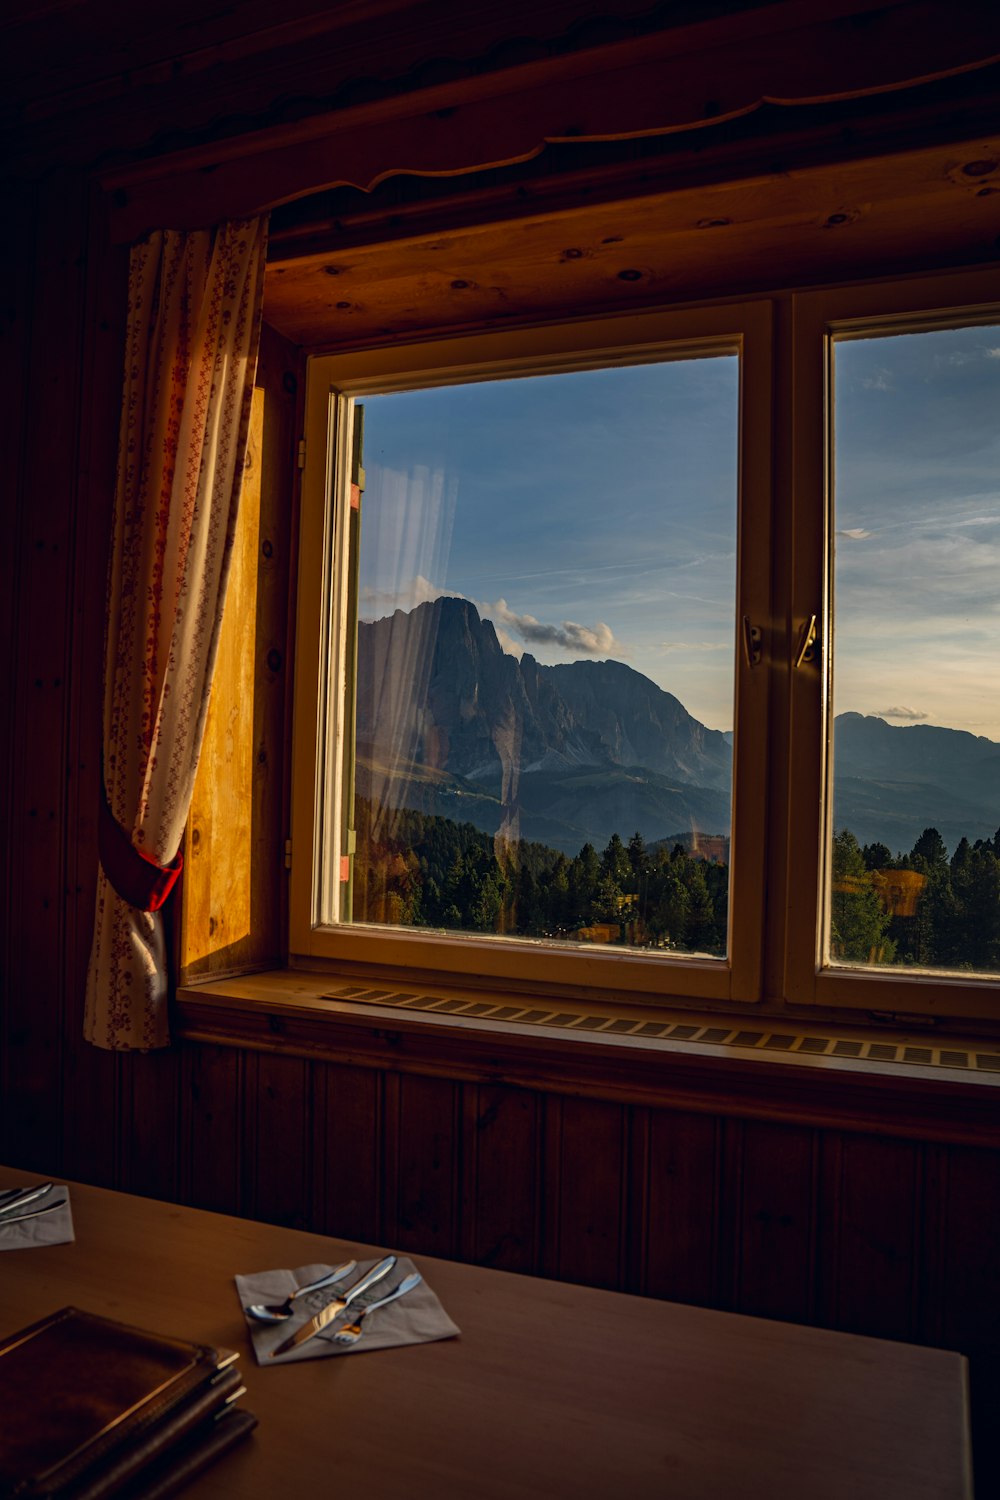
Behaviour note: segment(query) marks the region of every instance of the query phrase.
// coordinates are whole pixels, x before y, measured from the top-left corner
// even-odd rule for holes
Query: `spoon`
[[[253,1304],[244,1309],[247,1316],[257,1321],[268,1323],[276,1323],[286,1320],[293,1315],[295,1301],[304,1296],[338,1282],[353,1271],[356,1267],[356,1260],[349,1260],[317,1280],[299,1288],[288,1296],[283,1303],[275,1304]]]
[[[342,1328],[333,1336],[333,1342],[347,1345],[355,1343],[362,1336],[364,1320],[373,1312],[411,1291],[423,1280],[419,1271],[409,1275],[391,1292],[377,1301],[371,1303],[363,1309],[353,1323]]]

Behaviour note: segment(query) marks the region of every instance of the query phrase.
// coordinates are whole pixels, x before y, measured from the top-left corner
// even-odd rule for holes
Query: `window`
[[[1000,383],[1000,316],[986,304],[987,282],[963,275],[515,331],[310,360],[297,634],[290,950],[294,959],[414,972],[476,983],[604,993],[611,1000],[800,1003],[900,1013],[995,1014],[1000,956],[1000,731],[985,723],[996,682],[998,600],[989,559],[1000,535],[1000,454],[990,418]],[[945,789],[922,747],[933,742],[964,784]],[[894,535],[923,560],[919,576],[903,570]]]
[[[318,643],[315,655],[300,651],[295,849],[306,839],[312,855],[293,864],[293,951],[316,958],[401,962],[494,979],[604,987],[648,997],[674,992],[749,1000],[758,988],[761,874],[753,788],[732,772],[736,745],[747,768],[763,759],[764,700],[749,633],[766,608],[767,536],[738,524],[747,492],[767,511],[769,308],[754,306],[595,323],[403,350],[373,372],[362,357],[314,359],[310,373],[300,638]],[[759,407],[752,440],[740,439],[748,411]],[[299,765],[313,802],[299,797]]]
[[[1000,409],[1000,323],[831,338],[833,497],[833,742],[827,945],[830,965],[994,975],[1000,972],[1000,586],[1000,442],[994,414]]]
[[[1000,729],[994,717],[1000,683],[1000,589],[996,564],[1000,525],[1000,443],[994,414],[1000,389],[1000,310],[974,300],[989,289],[986,280],[965,276],[799,297],[796,322],[796,568],[792,614],[801,631],[816,610],[819,644],[792,677],[792,857],[803,878],[790,887],[787,993],[794,999],[894,1013],[996,1016],[1000,963],[1000,869],[996,836],[1000,818]]]

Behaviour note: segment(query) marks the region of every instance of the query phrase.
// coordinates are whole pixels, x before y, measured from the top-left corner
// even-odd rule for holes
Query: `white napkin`
[[[457,1336],[461,1332],[444,1311],[435,1293],[423,1282],[396,1301],[376,1311],[363,1321],[361,1338],[351,1345],[336,1344],[334,1334],[354,1321],[363,1307],[384,1297],[416,1269],[412,1261],[400,1256],[392,1270],[379,1282],[348,1306],[325,1330],[297,1348],[272,1359],[270,1352],[323,1307],[334,1301],[377,1264],[376,1260],[362,1261],[343,1280],[297,1300],[292,1317],[280,1323],[269,1324],[246,1319],[258,1365],[278,1365],[292,1361],[416,1344]],[[242,1308],[257,1303],[278,1304],[295,1290],[325,1276],[334,1267],[316,1264],[303,1266],[295,1270],[273,1270],[234,1277]]]
[[[29,1248],[73,1242],[75,1238],[68,1187],[55,1183],[48,1194],[24,1206],[23,1210],[14,1208],[11,1215],[0,1215],[0,1251]],[[65,1198],[65,1205],[55,1211],[14,1223],[5,1223],[6,1219],[57,1202],[61,1198]]]

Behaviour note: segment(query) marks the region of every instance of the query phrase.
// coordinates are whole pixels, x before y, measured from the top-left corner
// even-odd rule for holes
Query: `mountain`
[[[972,840],[992,837],[1000,824],[1000,743],[967,732],[931,725],[893,726],[880,718],[851,712],[838,715],[834,725],[834,825],[851,829],[863,843],[883,842],[895,852],[909,850],[925,827],[935,826],[951,851],[963,836]]]
[[[357,784],[359,792],[386,806],[404,806],[470,821],[490,832],[541,840],[574,855],[586,840],[603,847],[613,831],[640,832],[652,839],[680,826],[720,834],[728,831],[732,750],[722,734],[704,727],[671,695],[623,663],[584,661],[549,668],[527,653],[519,660],[502,651],[493,626],[466,600],[444,597],[359,626],[357,688]]]
[[[588,840],[601,849],[615,831],[627,839],[637,828],[648,842],[729,834],[732,736],[706,728],[671,694],[622,662],[586,660],[546,667],[527,652],[520,661],[502,650],[493,625],[468,600],[443,597],[358,627],[356,784],[359,793],[386,809],[404,807],[472,823],[485,831],[543,842],[572,855]],[[834,823],[851,829],[863,844],[880,841],[896,852],[909,849],[926,826],[936,826],[951,849],[961,837],[988,838],[1000,827],[1000,743],[936,725],[894,726],[877,717],[845,712],[834,723]]]

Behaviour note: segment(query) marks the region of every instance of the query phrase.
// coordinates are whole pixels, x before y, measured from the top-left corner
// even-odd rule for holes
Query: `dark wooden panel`
[[[643,1048],[612,1049],[601,1039],[578,1032],[569,1037],[539,1029],[484,1030],[459,1015],[428,1022],[413,1011],[395,1010],[390,1025],[373,1013],[332,1010],[322,999],[330,977],[298,970],[237,977],[179,989],[177,1031],[190,1039],[268,1049],[336,1062],[347,1056],[360,1065],[483,1083],[501,1082],[541,1091],[661,1108],[665,1101],[685,1111],[895,1137],[1000,1148],[1000,1110],[995,1089],[942,1078],[929,1068],[923,1076],[910,1076],[901,1069],[881,1073],[826,1070],[771,1061],[763,1051],[749,1058]],[[439,981],[414,970],[410,979],[436,989]],[[370,983],[373,976],[344,967],[345,975]]]
[[[61,1081],[65,1097],[64,1144],[60,1160],[64,1175],[104,1187],[120,1186],[118,1148],[123,1136],[120,1126],[120,1079],[121,1055],[87,1046],[78,1030],[66,1045],[64,1070]]]
[[[722,1190],[731,1212],[734,1241],[724,1250],[734,1256],[733,1305],[738,1311],[772,1318],[808,1322],[813,1318],[814,1215],[814,1179],[816,1167],[816,1133],[810,1130],[751,1122],[726,1124],[726,1135],[732,1139],[727,1153]]]
[[[943,1213],[940,1339],[945,1347],[974,1351],[990,1351],[1000,1356],[1000,1155],[991,1152],[953,1148],[948,1152],[947,1175],[943,1196]]]
[[[0,552],[0,657],[8,666],[8,708],[0,717],[0,960],[4,990],[13,971],[15,949],[21,938],[13,922],[13,896],[18,877],[14,860],[12,829],[20,787],[12,772],[20,765],[17,718],[9,706],[16,654],[19,563],[19,522],[25,478],[24,425],[30,362],[32,259],[36,233],[36,205],[33,193],[11,195],[5,205],[18,232],[0,235],[0,389],[7,435],[5,461],[0,467],[0,509],[6,541]],[[3,1101],[12,1100],[7,1007],[0,1012],[0,1093]],[[0,1148],[10,1160],[15,1144],[8,1145],[7,1130],[9,1109],[0,1103]]]
[[[9,1059],[6,1140],[10,1160],[39,1170],[59,1159],[62,1137],[61,1098],[65,864],[67,667],[71,622],[80,377],[80,340],[85,269],[84,191],[79,183],[53,180],[41,201],[35,252],[34,312],[24,433],[27,492],[9,539],[18,556],[17,624],[10,695],[16,728],[9,852],[16,878],[12,883],[9,920],[13,938],[5,1006]]]
[[[500,1086],[467,1086],[464,1092],[463,1133],[464,1177],[461,1258],[481,1264],[523,1273],[538,1270],[540,1210],[541,1097],[533,1092]]]
[[[175,1200],[180,1196],[180,1053],[176,1049],[155,1051],[147,1054],[131,1053],[121,1059],[122,1087],[121,1135],[119,1146],[120,1173],[119,1184],[124,1190],[162,1199]]]
[[[310,1224],[311,1145],[310,1140],[311,1097],[311,1066],[297,1059],[261,1054],[246,1059],[246,1081],[245,1138],[242,1211],[252,1217],[297,1228]]]
[[[915,1317],[918,1293],[917,1258],[920,1249],[921,1181],[921,1148],[915,1144],[830,1132],[824,1142],[822,1180],[821,1320],[831,1326],[886,1338],[907,1339],[917,1332]]]
[[[65,901],[64,1109],[63,1138],[69,1176],[78,1169],[89,1181],[110,1186],[117,1181],[116,1141],[123,1138],[118,1113],[120,1065],[111,1054],[82,1043],[85,980],[93,933],[98,860],[97,831],[102,725],[102,686],[107,565],[118,438],[117,411],[121,396],[128,251],[108,245],[105,204],[96,190],[90,196],[88,227],[88,303],[84,341],[84,371],[75,549],[67,778],[67,872]]]
[[[714,1301],[718,1210],[720,1128],[718,1120],[709,1116],[653,1110],[648,1112],[648,1140],[644,1188],[647,1204],[641,1231],[644,1244],[644,1275],[635,1288],[651,1296],[708,1306]],[[640,1230],[633,1215],[632,1230],[638,1239]]]
[[[231,1213],[239,1213],[243,1134],[242,1086],[243,1055],[233,1049],[184,1047],[182,1054],[182,1164],[181,1187],[185,1203]]]
[[[547,1276],[615,1289],[623,1283],[625,1269],[624,1247],[627,1205],[626,1111],[618,1105],[581,1099],[549,1097],[546,1102],[545,1196],[546,1211],[542,1265]]]
[[[386,1129],[385,1229],[388,1239],[404,1248],[447,1257],[459,1255],[460,1136],[461,1086],[443,1080],[400,1075],[386,1092]]]
[[[382,1080],[378,1072],[330,1064],[316,1064],[313,1069],[314,1089],[314,1158],[313,1173],[314,1213],[313,1228],[343,1238],[379,1243],[382,1238],[380,1180],[382,1106],[381,1102]]]

